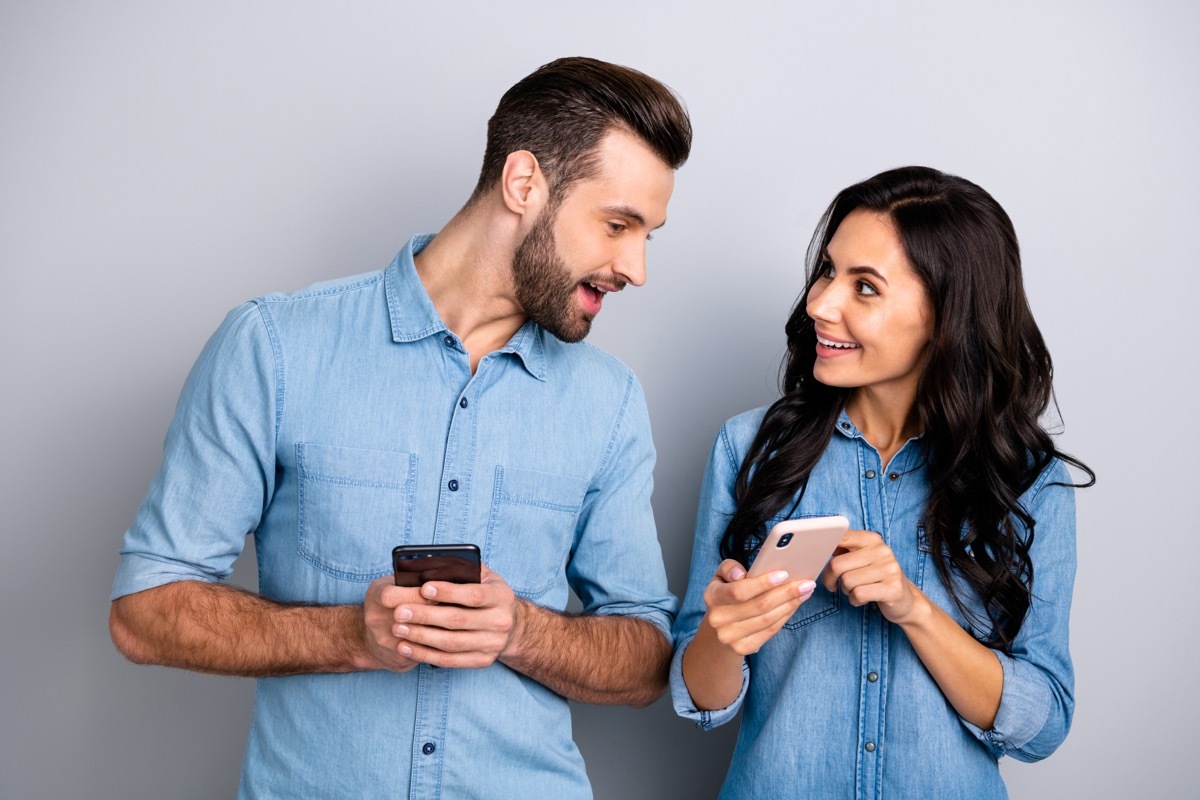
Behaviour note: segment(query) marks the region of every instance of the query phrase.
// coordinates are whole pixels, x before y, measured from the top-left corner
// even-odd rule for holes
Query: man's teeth
[[[854,349],[858,347],[858,344],[837,342],[824,339],[818,336],[818,342],[823,345],[829,347],[841,349]]]
[[[586,285],[598,293],[602,295],[606,293],[606,290],[589,282],[585,282],[585,286]]]

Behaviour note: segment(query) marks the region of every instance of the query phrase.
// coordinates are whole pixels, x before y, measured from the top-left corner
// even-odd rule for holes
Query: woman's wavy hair
[[[842,221],[854,210],[867,210],[888,216],[894,224],[911,266],[925,287],[934,312],[934,328],[918,384],[915,404],[930,491],[923,522],[932,553],[939,575],[984,644],[1009,652],[1030,605],[1035,574],[1030,555],[1036,523],[1018,500],[1055,457],[1087,473],[1089,487],[1095,476],[1085,464],[1057,449],[1039,420],[1053,400],[1051,358],[1029,308],[1022,282],[1018,242],[1009,216],[984,189],[964,179],[925,167],[904,167],[882,173],[839,192],[823,216],[809,247],[807,284],[785,326],[788,348],[782,375],[783,396],[769,408],[734,484],[737,506],[720,544],[721,555],[745,563],[764,535],[767,522],[784,510],[795,508],[853,390],[824,385],[813,378],[816,338],[813,319],[806,312],[808,293],[821,273],[821,257]],[[986,620],[972,609],[955,574],[979,597]]]

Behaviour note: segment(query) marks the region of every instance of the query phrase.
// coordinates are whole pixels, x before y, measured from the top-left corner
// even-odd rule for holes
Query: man
[[[132,661],[259,678],[240,791],[242,797],[588,797],[591,791],[571,731],[567,700],[645,705],[664,690],[674,598],[668,593],[649,503],[653,454],[643,393],[627,366],[581,341],[608,294],[645,281],[645,240],[664,222],[675,173],[690,150],[691,122],[670,90],[639,72],[589,59],[569,58],[547,64],[507,91],[491,121],[483,168],[471,200],[436,236],[415,236],[386,270],[258,299],[231,312],[193,367],[167,438],[163,463],[126,539],[113,591],[111,633],[118,648]],[[428,583],[418,588],[394,586],[389,553],[395,544],[477,543],[485,561],[481,584]],[[222,585],[249,532],[254,532],[260,572],[258,596]],[[569,586],[583,602],[582,615],[564,615]]]

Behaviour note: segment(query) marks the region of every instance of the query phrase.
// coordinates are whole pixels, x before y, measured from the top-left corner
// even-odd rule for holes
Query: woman
[[[1073,676],[1067,630],[1075,564],[1073,487],[1063,462],[1091,472],[1056,448],[1038,420],[1051,400],[1051,360],[1024,297],[1016,237],[1008,216],[989,194],[968,181],[925,167],[888,171],[842,191],[829,207],[810,245],[808,284],[786,326],[789,348],[781,400],[729,420],[716,439],[703,484],[688,593],[677,623],[672,689],[677,712],[709,730],[744,710],[740,735],[721,797],[1005,798],[996,760],[1005,754],[1029,762],[1049,755],[1067,734],[1073,710]],[[839,514],[850,518],[851,529],[816,582],[780,571],[747,578],[746,569],[770,526],[781,520]]]

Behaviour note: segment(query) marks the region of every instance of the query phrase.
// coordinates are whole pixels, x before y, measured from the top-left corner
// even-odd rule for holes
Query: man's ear
[[[507,156],[501,177],[501,190],[504,203],[509,210],[531,222],[536,218],[548,200],[548,184],[535,156],[526,150],[512,152]]]

